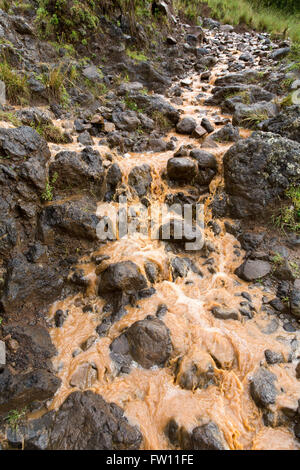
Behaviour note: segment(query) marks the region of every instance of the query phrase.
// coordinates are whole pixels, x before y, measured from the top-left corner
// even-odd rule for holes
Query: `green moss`
[[[136,62],[146,62],[148,59],[144,53],[128,49],[127,48],[126,52],[128,56],[129,57]]]

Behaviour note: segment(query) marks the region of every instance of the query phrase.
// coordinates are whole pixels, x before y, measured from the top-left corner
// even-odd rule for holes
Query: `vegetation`
[[[137,62],[141,62],[146,61],[148,60],[145,54],[141,52],[130,50],[129,49],[126,51],[128,56],[132,59]]]
[[[20,422],[24,417],[26,414],[27,410],[28,409],[24,408],[21,410],[13,410],[9,411],[9,412],[5,419],[9,425],[10,426],[16,431],[18,430],[18,427]]]
[[[201,10],[204,4],[210,8],[211,16],[222,22],[235,25],[244,24],[257,30],[264,31],[283,37],[288,34],[293,41],[300,43],[300,30],[299,26],[300,12],[300,8],[298,0],[206,0],[202,1],[196,0],[175,0],[175,4],[178,10],[185,14],[188,18],[196,22],[200,14],[201,17]]]
[[[286,230],[295,232],[300,231],[300,186],[291,186],[285,193],[287,200],[287,204],[282,205],[278,213],[274,214],[272,219],[275,226],[279,228],[284,231]]]
[[[53,200],[53,192],[55,184],[58,178],[58,174],[55,172],[51,180],[52,181],[47,180],[45,190],[42,195],[42,199],[47,202],[49,202]]]
[[[11,103],[16,105],[23,104],[27,103],[30,97],[30,93],[26,76],[19,73],[15,72],[7,61],[3,60],[0,64],[0,79],[5,83],[6,91],[6,97]]]

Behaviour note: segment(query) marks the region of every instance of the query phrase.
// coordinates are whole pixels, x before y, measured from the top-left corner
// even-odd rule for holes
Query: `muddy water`
[[[143,449],[170,449],[171,445],[165,436],[164,429],[168,421],[174,417],[179,425],[183,425],[189,430],[210,420],[217,423],[231,449],[299,449],[290,429],[281,427],[274,429],[265,427],[260,412],[249,395],[249,378],[261,364],[265,364],[264,350],[268,349],[282,353],[286,359],[290,352],[290,340],[297,335],[283,330],[280,326],[272,333],[272,318],[262,311],[262,296],[273,298],[275,294],[263,292],[260,287],[251,286],[236,277],[233,271],[242,263],[243,253],[236,239],[226,233],[223,226],[222,233],[216,238],[209,228],[205,229],[206,237],[216,248],[209,256],[214,259],[215,274],[210,273],[198,252],[187,254],[204,274],[203,279],[193,273],[172,283],[170,265],[171,253],[166,251],[164,243],[137,235],[112,242],[95,248],[95,253],[109,255],[110,259],[101,263],[101,270],[111,263],[130,259],[140,266],[142,273],[145,261],[153,261],[160,269],[160,279],[154,286],[157,292],[150,298],[140,300],[136,307],[126,307],[128,313],[111,327],[106,337],[97,339],[89,349],[74,357],[72,353],[87,339],[96,334],[94,329],[101,321],[104,301],[96,295],[97,280],[96,267],[89,259],[82,260],[80,266],[91,280],[88,292],[53,305],[49,313],[50,319],[58,308],[68,310],[69,314],[62,328],[52,328],[51,335],[58,352],[53,363],[63,383],[49,407],[56,410],[75,388],[70,386],[71,378],[80,365],[90,363],[97,368],[97,379],[87,388],[102,395],[107,401],[117,403],[124,410],[129,422],[138,426],[144,436]],[[128,375],[117,375],[114,364],[110,358],[109,345],[126,328],[150,314],[154,314],[161,303],[168,305],[168,311],[163,320],[170,330],[174,351],[171,363],[167,368],[145,370],[136,364]],[[114,155],[122,170],[124,185],[131,167],[147,162],[152,168],[153,178],[151,200],[154,207],[162,201],[166,194],[183,188],[169,188],[161,177],[166,168],[167,162],[174,152],[161,153],[129,154],[124,158]],[[218,383],[203,390],[184,390],[176,382],[173,365],[179,356],[184,358],[183,364],[195,362],[199,364],[207,357],[212,358]],[[289,406],[295,407],[300,393],[300,386],[295,377],[295,365],[290,363],[270,366],[278,378],[276,386],[279,391],[276,407]],[[211,313],[212,307],[238,308],[242,298],[237,295],[247,291],[251,296],[256,311],[252,320],[218,320]],[[187,115],[210,117],[220,110],[195,103],[195,98],[203,88],[198,76],[193,78],[193,91],[184,92],[182,110]],[[216,155],[222,174],[222,157],[231,144],[225,144],[208,150]],[[199,147],[199,141],[176,135],[178,147],[183,144],[192,144]],[[98,215],[110,214],[113,204],[98,203]],[[211,191],[224,182],[219,175],[211,184]],[[82,308],[87,305],[94,307],[92,312],[84,313]],[[247,137],[250,132],[244,130],[243,137]],[[216,68],[215,77],[222,71]],[[137,203],[132,194],[132,203]]]

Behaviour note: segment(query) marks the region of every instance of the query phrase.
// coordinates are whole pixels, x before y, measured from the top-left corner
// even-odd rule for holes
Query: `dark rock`
[[[280,60],[285,57],[289,54],[291,50],[290,47],[286,47],[278,49],[277,49],[271,52],[273,53],[270,54],[270,58],[274,60]]]
[[[24,310],[36,311],[50,304],[59,297],[63,286],[63,280],[59,273],[47,265],[34,264],[28,263],[25,257],[20,255],[11,260],[8,265],[7,276],[1,301],[2,307],[6,313],[16,311],[20,314]]]
[[[25,407],[36,401],[42,401],[52,397],[60,386],[61,381],[51,373],[42,369],[32,371],[25,374],[20,374],[16,376],[12,375],[8,368],[5,368],[0,374],[0,412],[7,412],[13,409],[20,409]]]
[[[276,116],[269,119],[262,124],[262,130],[265,131],[275,133],[292,140],[294,140],[300,143],[300,105],[295,105],[285,108],[283,108],[280,113]]]
[[[181,134],[192,134],[193,132],[196,128],[197,124],[196,120],[192,117],[185,116],[187,117],[183,117],[178,123],[176,127],[177,132]]]
[[[55,156],[55,160],[50,165],[49,169],[50,175],[50,180],[56,173],[57,177],[55,184],[55,188],[65,190],[66,188],[70,190],[76,190],[80,189],[91,190],[101,197],[103,193],[104,175],[104,171],[100,154],[90,147],[86,147],[81,153],[65,151],[59,153]]]
[[[216,307],[212,309],[212,314],[213,312],[214,317],[219,319],[226,320],[232,319],[233,320],[239,320],[239,314],[237,311],[233,310],[225,309],[220,307]]]
[[[221,129],[210,136],[211,139],[218,142],[237,142],[240,138],[239,129],[235,127],[231,124],[227,124]]]
[[[214,127],[207,118],[203,118],[201,122],[201,125],[208,133],[212,133],[214,131]]]
[[[277,379],[276,375],[261,366],[256,372],[252,378],[250,385],[250,392],[253,399],[257,406],[261,408],[264,408],[275,403],[278,392],[274,384]]]
[[[267,262],[258,260],[246,260],[235,272],[235,274],[242,279],[249,282],[257,280],[262,278],[266,276],[270,273],[272,269],[271,265]]]
[[[119,166],[116,162],[109,167],[109,168],[107,172],[106,183],[106,188],[105,201],[110,201],[112,200],[115,193],[117,187],[122,181],[122,174]]]
[[[284,359],[282,353],[278,353],[274,351],[269,350],[265,350],[265,357],[268,364],[272,364],[283,363],[284,361]]]
[[[298,172],[300,161],[300,145],[295,142],[270,133],[255,132],[248,139],[242,140],[230,148],[224,157],[224,168],[225,186],[226,190],[229,195],[229,202],[232,215],[239,218],[248,217],[252,216],[256,217],[264,212],[267,206],[276,200],[279,195],[281,195],[290,184],[296,183],[299,178]]]
[[[142,197],[148,194],[150,190],[152,181],[151,167],[147,164],[142,164],[144,165],[134,167],[130,172],[128,176],[128,184],[133,188],[134,188],[139,197]]]
[[[168,175],[170,179],[177,180],[189,181],[196,176],[197,172],[197,168],[194,161],[184,157],[174,157],[168,160],[167,169]]]
[[[291,293],[290,302],[291,314],[297,318],[300,318],[300,290],[296,288],[294,288]]]
[[[119,291],[130,292],[136,292],[141,290],[147,287],[147,282],[145,278],[141,273],[137,265],[130,261],[124,261],[118,263],[112,264],[104,271],[100,274],[99,279],[99,294],[102,294]]]
[[[155,263],[151,262],[146,262],[144,266],[146,275],[150,283],[155,283],[157,280],[159,272],[158,267]]]
[[[71,200],[61,203],[56,203],[54,202],[44,208],[41,214],[39,222],[39,236],[42,241],[48,244],[53,243],[57,237],[65,236],[64,238],[68,236],[73,238],[90,241],[98,239],[97,229],[100,220],[95,214],[97,205],[84,198],[81,198],[77,200]]]
[[[75,392],[69,395],[57,412],[52,411],[48,413],[41,418],[30,422],[27,429],[21,434],[24,434],[24,446],[26,450],[139,450],[142,440],[142,435],[136,427],[130,425],[124,415],[122,409],[113,403],[107,403],[101,396],[90,391],[83,392]]]
[[[125,334],[129,344],[129,350],[131,357],[143,367],[147,369],[155,365],[163,367],[169,358],[172,352],[172,345],[169,331],[162,321],[157,318],[148,316],[145,320],[139,321],[135,323],[127,330]]]
[[[80,143],[85,146],[89,146],[93,145],[93,140],[88,131],[85,131],[79,135],[77,139],[79,143]]]
[[[233,116],[232,122],[234,126],[242,126],[248,128],[254,129],[258,127],[259,123],[262,119],[266,120],[273,117],[277,115],[278,111],[276,104],[269,102],[260,102],[251,105],[239,104],[235,105],[235,110]]]
[[[229,450],[228,446],[225,440],[223,435],[216,424],[212,422],[207,423],[207,424],[194,428],[192,434],[192,450]]]
[[[196,160],[197,160],[199,168],[203,169],[210,168],[215,170],[217,167],[217,162],[216,157],[212,154],[203,150],[193,149],[190,153],[190,157]]]

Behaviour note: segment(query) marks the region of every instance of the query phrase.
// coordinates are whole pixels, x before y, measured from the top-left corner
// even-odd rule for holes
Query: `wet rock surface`
[[[34,420],[27,426],[19,429],[17,435],[12,434],[12,441],[19,442],[23,439],[25,449],[31,450],[137,450],[141,447],[142,438],[141,434],[136,427],[130,425],[127,420],[123,415],[123,410],[113,403],[108,403],[99,395],[95,394],[90,391],[84,392],[74,392],[69,396],[57,412],[50,412],[38,420]]]

